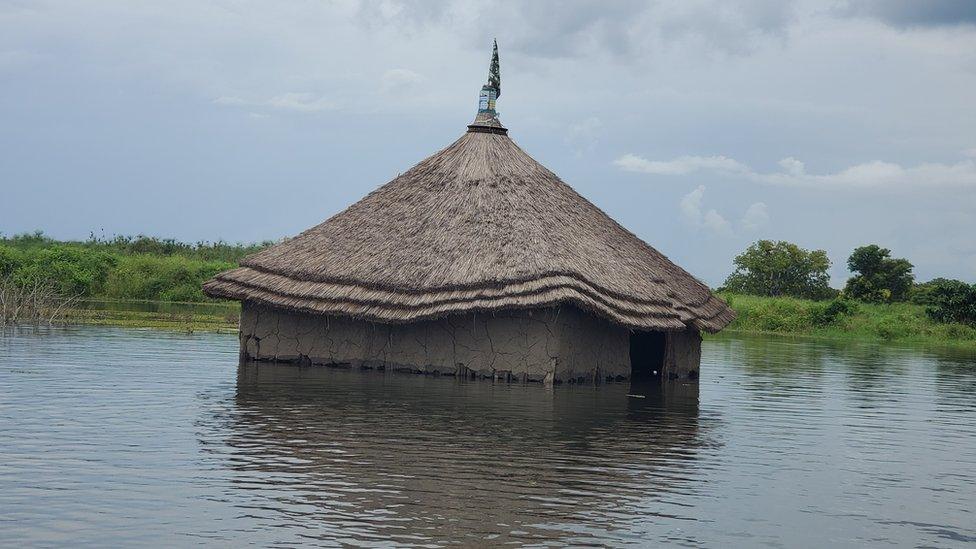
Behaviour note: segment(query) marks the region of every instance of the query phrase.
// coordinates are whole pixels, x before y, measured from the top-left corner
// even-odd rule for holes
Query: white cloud
[[[976,186],[976,160],[967,159],[954,163],[925,163],[911,167],[889,162],[875,161],[853,165],[837,172],[822,174],[807,173],[803,162],[791,157],[778,161],[784,171],[761,173],[733,159],[722,156],[703,157],[697,156],[684,156],[666,161],[650,160],[631,154],[626,154],[614,161],[614,165],[625,171],[633,171],[658,175],[684,175],[701,170],[725,176],[736,176],[757,182],[775,185],[820,187],[833,189],[844,188],[889,187]]]
[[[732,230],[731,226],[726,219],[713,209],[709,209],[705,214],[703,220],[703,226],[717,234],[723,236],[732,236]]]
[[[749,171],[748,167],[730,158],[723,156],[683,156],[667,161],[653,161],[631,154],[626,154],[614,161],[614,165],[624,170],[659,175],[684,175],[701,170],[732,173],[745,172]]]
[[[686,219],[697,225],[701,223],[702,215],[702,202],[705,189],[704,185],[700,185],[695,189],[681,198],[680,204],[680,208]]]
[[[805,167],[804,163],[792,157],[788,157],[779,161],[778,164],[790,174],[799,176],[805,173]]]
[[[762,202],[756,202],[749,206],[743,216],[740,223],[745,230],[750,231],[754,231],[768,224],[769,218],[766,204]]]
[[[703,198],[706,189],[704,185],[699,185],[698,187],[682,197],[679,204],[680,210],[687,221],[693,226],[705,228],[718,235],[723,236],[730,236],[733,232],[731,226],[727,220],[713,208],[703,213]]]
[[[223,96],[216,98],[213,102],[219,105],[231,106],[264,107],[278,110],[311,113],[334,110],[337,106],[334,102],[323,96],[305,92],[288,92],[261,100],[250,100],[235,96]]]

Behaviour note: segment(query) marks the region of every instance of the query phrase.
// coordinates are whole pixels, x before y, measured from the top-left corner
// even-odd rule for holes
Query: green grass
[[[136,328],[147,328],[178,331],[187,333],[198,332],[237,333],[240,315],[240,307],[236,302],[202,308],[192,303],[176,303],[133,301],[119,301],[110,303],[102,303],[96,308],[86,306],[71,309],[66,312],[63,322],[70,324],[114,326]]]
[[[737,313],[738,317],[726,330],[733,332],[778,334],[835,338],[933,344],[970,347],[976,348],[976,328],[963,324],[952,323],[948,324],[938,323],[928,317],[923,306],[906,303],[880,304],[854,303],[851,310],[830,314],[826,311],[830,303],[783,297],[764,297],[725,293],[721,295]]]

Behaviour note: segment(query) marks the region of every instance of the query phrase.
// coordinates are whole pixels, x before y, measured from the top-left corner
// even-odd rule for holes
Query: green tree
[[[831,263],[824,250],[808,251],[790,242],[761,240],[754,243],[734,259],[735,271],[726,279],[722,290],[739,293],[767,296],[788,296],[811,299],[824,299],[834,296],[837,292],[829,287],[829,270]]]
[[[925,284],[928,288],[926,313],[934,320],[938,322],[948,323],[955,322],[976,325],[976,285],[970,285],[962,281],[940,278]]]
[[[848,269],[856,275],[849,279],[844,290],[844,295],[850,298],[868,302],[881,302],[904,301],[908,298],[914,284],[913,266],[908,260],[892,258],[888,249],[873,244],[856,248],[848,259]]]

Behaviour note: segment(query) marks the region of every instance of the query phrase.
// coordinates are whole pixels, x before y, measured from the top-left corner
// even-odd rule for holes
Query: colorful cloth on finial
[[[493,53],[490,66],[488,82],[488,85],[494,88],[496,92],[496,98],[500,97],[501,93],[500,80],[500,69],[498,52],[497,41],[494,41],[493,48]]]

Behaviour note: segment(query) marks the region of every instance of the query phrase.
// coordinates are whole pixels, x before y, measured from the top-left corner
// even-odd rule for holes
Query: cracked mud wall
[[[423,322],[397,325],[371,323],[348,318],[311,315],[264,307],[245,302],[242,306],[241,327],[242,358],[276,361],[372,367],[430,373],[489,376],[509,380],[562,380],[630,375],[628,330],[610,325],[572,307],[460,315]]]
[[[667,348],[665,360],[665,376],[670,379],[691,380],[698,380],[701,355],[701,334],[692,328],[681,332],[669,332],[667,338]]]
[[[572,379],[588,382],[620,377],[630,378],[631,373],[629,343],[629,330],[603,321],[574,307],[561,307],[556,322],[559,338],[557,378],[564,381]]]

